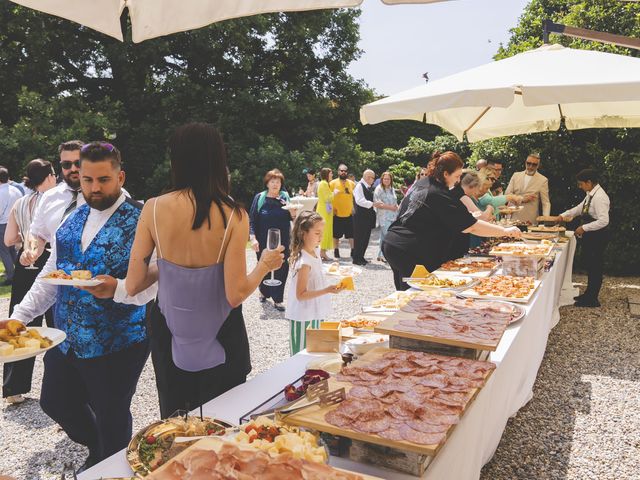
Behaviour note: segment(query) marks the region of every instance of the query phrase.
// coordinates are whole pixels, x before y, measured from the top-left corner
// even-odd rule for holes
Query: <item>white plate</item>
[[[72,286],[76,287],[83,286],[87,286],[87,287],[100,285],[104,281],[97,279],[86,280],[76,279],[70,279],[48,278],[41,278],[40,280],[45,283],[52,285],[61,286]]]
[[[373,334],[364,335],[345,341],[344,345],[348,351],[357,355],[362,355],[372,349],[378,347],[389,347],[389,335]]]
[[[291,204],[286,204],[281,207],[282,209],[287,210],[298,210],[303,208],[304,206],[303,204],[299,203],[293,204],[295,203],[289,203]]]
[[[349,265],[341,265],[339,269],[346,269],[341,272],[340,270],[336,272],[329,272],[329,265],[323,263],[323,272],[327,275],[339,277],[352,276],[357,276],[362,273],[362,269],[358,267]]]
[[[429,290],[433,289],[442,290],[455,290],[466,289],[478,281],[469,276],[463,276],[455,274],[450,274],[438,273],[436,276],[441,279],[449,279],[453,281],[465,281],[466,283],[462,285],[458,286],[437,286],[421,285],[418,281],[414,280],[410,280],[406,282],[410,287],[420,290]]]
[[[49,338],[53,342],[51,346],[47,348],[34,350],[28,353],[5,355],[0,355],[0,363],[8,363],[26,359],[37,356],[58,345],[64,341],[66,337],[66,335],[64,331],[58,329],[47,327],[31,327],[27,326],[27,329],[32,329],[38,331],[41,336]]]
[[[468,289],[460,293],[465,297],[477,299],[498,300],[507,302],[520,303],[527,303],[529,302],[541,283],[541,280],[534,280],[534,287],[529,293],[526,297],[519,298],[511,297],[507,297],[488,295],[481,295],[477,293],[472,289]]]

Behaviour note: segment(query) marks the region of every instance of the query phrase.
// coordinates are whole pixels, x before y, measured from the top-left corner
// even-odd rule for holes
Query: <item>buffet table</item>
[[[542,276],[543,281],[526,309],[527,313],[524,319],[510,326],[505,333],[496,351],[491,354],[490,361],[496,363],[497,368],[430,465],[422,479],[479,479],[481,467],[491,459],[499,443],[509,417],[515,415],[532,397],[532,389],[545,352],[549,332],[559,321],[559,304],[574,294],[570,278],[576,239],[572,239],[558,250],[553,267]],[[302,352],[286,360],[272,369],[229,391],[208,403],[203,408],[204,414],[237,424],[240,417],[277,392],[304,373],[307,363],[318,356]],[[123,450],[81,474],[78,478],[82,480],[93,480],[105,477],[122,477],[132,475]],[[388,479],[410,479],[416,477],[340,458],[331,457],[330,463],[335,466]]]

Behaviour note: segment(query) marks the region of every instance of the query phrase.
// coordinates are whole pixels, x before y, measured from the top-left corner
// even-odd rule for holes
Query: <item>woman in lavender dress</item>
[[[138,293],[158,280],[158,298],[151,310],[149,323],[154,367],[162,417],[166,418],[179,409],[193,409],[245,381],[251,369],[248,340],[240,304],[258,287],[266,273],[281,267],[283,260],[282,249],[264,252],[255,268],[248,275],[246,267],[246,243],[249,236],[249,215],[229,196],[230,184],[224,144],[219,133],[212,125],[195,123],[179,127],[168,142],[174,187],[169,193],[148,201],[142,212],[131,254],[126,286],[130,294]],[[157,256],[157,269],[149,262],[155,249]]]

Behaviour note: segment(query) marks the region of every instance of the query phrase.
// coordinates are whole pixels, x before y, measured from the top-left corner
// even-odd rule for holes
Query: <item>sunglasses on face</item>
[[[80,168],[80,161],[78,160],[74,160],[76,161],[61,161],[60,164],[63,169],[67,170],[72,168],[72,166],[75,166],[76,168]]]
[[[526,165],[532,167],[537,167],[539,164],[535,162],[532,162],[526,161]]]

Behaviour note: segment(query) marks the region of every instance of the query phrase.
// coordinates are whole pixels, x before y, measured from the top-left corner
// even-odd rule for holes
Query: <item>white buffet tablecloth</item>
[[[479,478],[482,466],[491,459],[499,443],[509,417],[514,416],[532,397],[532,390],[546,347],[549,331],[558,323],[560,298],[569,295],[568,289],[573,289],[570,279],[575,243],[574,238],[557,253],[553,268],[544,274],[542,283],[527,308],[527,313],[524,319],[509,327],[495,352],[491,354],[490,360],[497,364],[497,368],[429,467],[423,478],[438,480],[474,480]],[[309,360],[319,355],[300,353],[246,383],[235,388],[206,404],[203,408],[205,415],[212,416],[237,424],[240,417],[277,392],[285,385],[302,375]],[[132,474],[125,457],[125,452],[121,451],[81,474],[78,480],[94,480],[103,477],[124,477]],[[388,479],[415,479],[415,477],[344,459],[331,457],[332,465]]]

